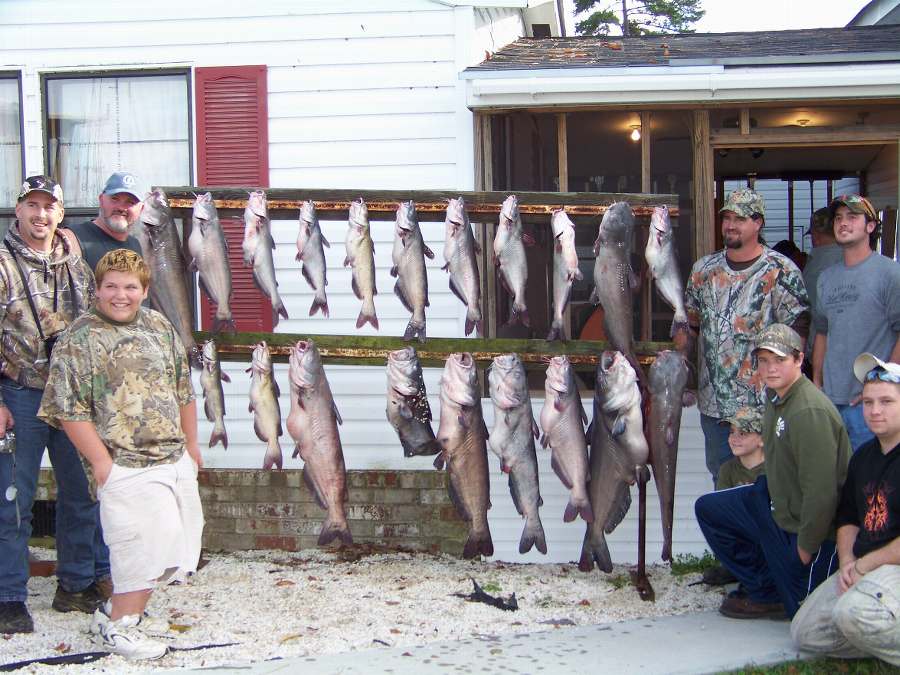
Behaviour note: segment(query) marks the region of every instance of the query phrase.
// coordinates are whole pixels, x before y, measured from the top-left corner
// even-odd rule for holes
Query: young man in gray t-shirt
[[[813,380],[825,392],[841,413],[854,451],[873,437],[863,421],[860,401],[861,385],[853,375],[852,364],[859,352],[869,352],[886,361],[900,362],[900,264],[872,251],[879,235],[880,222],[870,201],[858,195],[837,196],[829,206],[836,241],[843,251],[843,260],[822,272],[817,285],[817,307],[814,313],[817,333],[813,351]]]

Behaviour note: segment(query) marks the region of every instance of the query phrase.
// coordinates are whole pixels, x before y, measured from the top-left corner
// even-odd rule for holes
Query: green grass
[[[676,554],[671,562],[671,572],[673,576],[680,577],[694,573],[701,573],[707,569],[718,565],[718,562],[710,551],[705,551],[701,557],[691,554]]]
[[[480,586],[485,593],[496,594],[501,592],[502,590],[501,586],[495,581],[490,581]]]
[[[728,671],[733,675],[817,675],[826,674],[865,675],[900,675],[900,667],[894,666],[873,658],[868,659],[850,660],[823,658],[818,659],[791,661],[771,666],[759,667],[750,667],[734,671]]]
[[[625,574],[621,574],[614,576],[610,576],[606,578],[607,583],[611,585],[617,590],[621,589],[630,584],[630,579],[629,575]]]

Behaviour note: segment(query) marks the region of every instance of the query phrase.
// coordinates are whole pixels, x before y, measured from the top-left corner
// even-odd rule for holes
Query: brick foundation
[[[325,512],[319,508],[302,478],[302,470],[275,471],[210,469],[201,471],[199,477],[200,494],[206,520],[203,545],[209,550],[226,551],[257,549],[277,549],[291,551],[315,547]],[[447,496],[447,472],[429,471],[349,471],[347,475],[348,498],[347,515],[354,542],[461,555],[467,529]],[[51,470],[42,470],[36,499],[52,500],[57,497]]]

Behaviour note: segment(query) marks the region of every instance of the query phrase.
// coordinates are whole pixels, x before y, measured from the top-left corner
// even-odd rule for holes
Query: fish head
[[[272,364],[271,355],[266,342],[263,341],[254,346],[251,359],[251,369],[254,374],[264,374],[271,373],[272,369]]]
[[[597,393],[603,397],[605,409],[622,408],[638,390],[636,373],[627,359],[620,351],[603,351],[597,370]]]
[[[249,193],[248,196],[247,210],[248,210],[257,216],[263,219],[268,219],[267,210],[267,202],[266,193],[262,190],[257,190]]]
[[[565,395],[570,393],[574,384],[574,380],[569,359],[564,355],[557,355],[550,359],[545,381],[545,391],[548,396],[556,394]]]
[[[682,391],[687,384],[689,375],[689,367],[684,357],[680,352],[673,350],[663,350],[658,353],[649,369],[648,380],[650,391],[656,394],[667,392]]]
[[[388,356],[387,367],[388,387],[404,396],[412,396],[418,392],[418,373],[419,365],[415,349],[411,347],[406,347],[402,349],[391,351]]]
[[[196,195],[193,205],[193,217],[202,221],[209,221],[216,217],[216,212],[211,192]]]
[[[468,220],[465,208],[465,204],[462,197],[452,198],[448,201],[446,213],[446,220],[445,220],[448,236],[456,236],[462,229],[468,225]]]
[[[358,229],[361,233],[369,231],[369,219],[367,206],[364,200],[360,197],[351,202],[349,210],[349,225]]]
[[[313,340],[298,340],[291,348],[289,359],[289,378],[291,383],[301,388],[313,388],[320,378],[323,371],[321,356]]]
[[[474,406],[479,400],[477,381],[477,371],[473,357],[470,353],[464,352],[462,353],[452,353],[447,359],[441,380],[441,393],[458,405],[469,407]]]
[[[313,201],[309,200],[306,200],[301,203],[299,214],[299,219],[301,223],[307,223],[311,227],[317,226],[318,222],[315,206]]]
[[[632,207],[626,202],[615,202],[607,208],[602,218],[599,229],[600,235],[605,241],[613,243],[622,243],[630,245],[634,222]]]
[[[161,225],[165,218],[166,211],[168,210],[168,200],[164,191],[157,188],[150,193],[145,199],[140,218],[141,222],[150,227],[157,227]]]
[[[210,366],[218,361],[217,348],[214,340],[210,339],[204,343],[201,352],[201,360],[204,366],[205,367]]]
[[[664,205],[653,207],[651,218],[650,234],[660,246],[672,238],[673,234],[671,224],[667,207]]]
[[[559,209],[554,211],[551,217],[551,227],[555,241],[554,246],[555,254],[560,255],[564,266],[568,273],[568,279],[581,278],[579,270],[577,251],[575,245],[575,230],[574,225],[569,217],[563,210]]]
[[[521,221],[517,195],[509,195],[504,201],[501,207],[499,226],[511,229],[521,228]]]
[[[526,374],[520,358],[514,353],[500,355],[494,358],[488,374],[490,395],[497,408],[508,409],[522,405],[527,398],[528,392]]]
[[[395,221],[397,234],[404,238],[410,235],[418,229],[417,215],[414,201],[409,201],[401,202],[398,207]]]

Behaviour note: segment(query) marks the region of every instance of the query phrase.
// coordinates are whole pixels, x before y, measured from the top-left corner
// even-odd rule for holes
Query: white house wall
[[[510,2],[499,8],[456,6],[426,0],[325,3],[281,0],[263,3],[158,1],[151,8],[119,3],[111,15],[107,1],[87,0],[78,3],[44,0],[10,0],[0,3],[0,69],[22,71],[27,174],[44,172],[40,77],[45,72],[267,64],[268,86],[270,185],[279,188],[424,189],[473,189],[473,116],[466,106],[466,82],[457,74],[523,33],[520,7]],[[342,435],[347,468],[422,469],[430,467],[431,459],[404,459],[395,435],[384,418],[385,384],[383,367],[328,366],[328,375],[344,420]],[[343,267],[345,222],[325,222],[331,318],[307,317],[311,296],[295,260],[296,220],[281,220],[273,222],[277,276],[290,319],[281,321],[278,332],[353,334],[360,304],[351,291],[349,270]],[[249,379],[245,364],[225,364],[233,382],[224,384],[230,447],[205,451],[207,467],[258,468],[265,450],[255,436],[247,406]],[[708,487],[696,411],[688,411],[683,428],[676,522],[675,551],[702,551],[704,547],[692,517],[692,499]],[[550,549],[548,558],[531,554],[525,558],[565,561],[578,558],[584,531],[583,523],[561,523],[567,493],[549,466],[549,452],[540,451],[542,515]],[[436,255],[428,264],[431,306],[428,311],[428,336],[463,336],[462,304],[449,292],[442,254],[443,225],[423,223],[424,236]],[[392,293],[394,280],[389,276],[392,222],[373,222],[378,290],[376,305],[383,335],[401,335],[409,316]],[[492,502],[490,517],[498,558],[516,560],[522,521],[515,511],[497,460],[492,457]],[[637,506],[610,539],[615,561],[635,560]],[[655,560],[661,547],[656,496],[650,489],[648,551]],[[277,365],[275,374],[283,390],[281,405],[285,418],[289,410],[287,366]],[[426,380],[436,418],[439,370],[427,369]],[[286,468],[300,467],[300,460],[290,459],[293,443],[282,437]],[[210,425],[201,418],[201,445],[209,437]],[[484,401],[489,425],[494,417],[490,401]],[[368,325],[361,334],[377,334]]]

